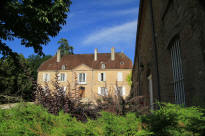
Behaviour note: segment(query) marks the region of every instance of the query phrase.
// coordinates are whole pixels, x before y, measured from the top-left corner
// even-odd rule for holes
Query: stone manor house
[[[111,48],[111,53],[98,53],[97,49],[95,49],[94,54],[87,54],[61,55],[59,49],[57,54],[48,60],[41,64],[38,70],[38,83],[45,87],[46,82],[52,89],[52,81],[55,81],[56,70],[58,73],[58,80],[60,84],[63,88],[66,93],[75,89],[76,88],[80,93],[80,97],[89,101],[94,101],[102,96],[115,95],[117,90],[124,99],[130,94],[130,86],[126,80],[127,76],[131,73],[132,69],[132,61],[123,53],[115,53],[115,48]]]
[[[155,101],[170,102],[187,106],[200,106],[205,107],[205,0],[140,0],[140,3],[137,32],[136,43],[135,57],[133,69],[133,85],[131,93],[132,96],[144,96],[146,100],[146,104],[149,105],[153,109],[153,105]]]

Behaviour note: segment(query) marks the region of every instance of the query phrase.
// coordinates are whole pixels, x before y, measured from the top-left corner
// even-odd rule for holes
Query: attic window
[[[65,65],[62,65],[61,69],[64,70],[66,69]]]
[[[125,63],[122,61],[119,63],[122,65]]]
[[[102,69],[105,69],[105,65],[104,62],[101,66]]]

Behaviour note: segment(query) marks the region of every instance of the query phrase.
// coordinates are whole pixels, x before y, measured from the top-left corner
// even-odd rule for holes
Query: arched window
[[[176,104],[184,104],[185,106],[185,98],[184,83],[184,79],[182,65],[181,50],[180,45],[180,41],[178,37],[174,38],[170,44],[170,48],[171,60],[173,76],[173,85],[175,97],[175,100]]]

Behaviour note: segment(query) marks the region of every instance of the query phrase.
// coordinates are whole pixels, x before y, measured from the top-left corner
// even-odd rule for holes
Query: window
[[[85,84],[86,82],[86,74],[84,73],[79,73],[79,75],[78,80],[80,84]]]
[[[122,72],[118,72],[117,77],[117,81],[123,81],[123,76]]]
[[[66,74],[62,73],[60,75],[60,81],[65,81],[65,75]]]
[[[102,64],[101,67],[103,69],[105,69],[105,64]]]
[[[184,83],[184,79],[182,65],[181,53],[180,46],[180,42],[179,38],[176,38],[171,44],[170,52],[171,56],[172,69],[173,73],[173,87],[175,95],[175,100],[176,104],[185,104],[185,100]]]
[[[105,73],[103,71],[102,73],[98,73],[98,81],[105,81],[106,80],[105,77]]]
[[[117,95],[124,96],[125,94],[125,87],[124,87],[120,86],[122,87],[117,87],[116,94]]]
[[[66,81],[67,76],[66,73],[61,73],[59,74],[58,75],[58,80],[62,82]]]
[[[44,73],[43,76],[43,81],[46,82],[50,81],[50,74],[46,73]]]
[[[61,69],[64,70],[66,69],[65,65],[62,65]]]
[[[108,96],[108,91],[106,87],[98,87],[98,94],[104,96]]]
[[[119,63],[122,65],[125,63],[122,61]]]

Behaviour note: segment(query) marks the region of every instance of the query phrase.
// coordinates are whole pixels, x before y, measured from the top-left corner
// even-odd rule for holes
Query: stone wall
[[[171,64],[171,59],[169,47],[172,40],[175,36],[179,36],[181,47],[183,69],[185,89],[186,99],[186,105],[198,105],[205,106],[205,9],[204,2],[200,0],[153,0],[153,13],[155,29],[155,35],[158,53],[160,85],[160,93],[162,101],[174,102],[173,79],[172,69]],[[143,92],[139,95],[143,95],[148,98],[149,97],[148,86],[148,82],[147,77],[149,73],[153,75],[154,96],[155,100],[157,98],[156,77],[156,72],[154,59],[154,55],[152,33],[151,14],[149,4],[150,0],[142,0],[143,4],[143,9],[141,13],[141,24],[139,28],[138,35],[137,47],[134,65],[134,69],[138,69],[137,66],[141,65],[143,69],[138,73],[133,71],[133,86],[132,93],[136,91]],[[139,81],[140,83],[140,89],[137,90]],[[140,63],[138,65],[138,55],[140,59]],[[140,76],[140,82],[139,79],[139,74]]]

